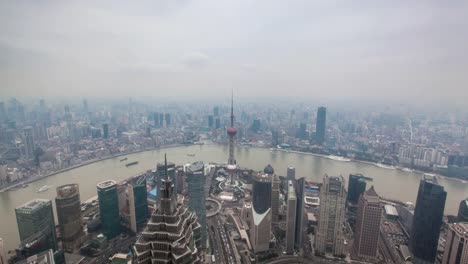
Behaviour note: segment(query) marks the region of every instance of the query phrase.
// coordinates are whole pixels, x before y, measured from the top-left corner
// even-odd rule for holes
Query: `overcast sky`
[[[239,97],[278,96],[309,98],[380,98],[430,101],[436,99],[460,101],[468,97],[468,1],[283,1],[160,0],[140,1],[0,1],[0,96],[156,96],[160,95],[205,97],[214,93],[224,96],[233,88]]]

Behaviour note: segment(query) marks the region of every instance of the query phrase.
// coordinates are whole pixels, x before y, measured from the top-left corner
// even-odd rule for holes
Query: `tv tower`
[[[237,133],[237,129],[234,126],[234,122],[233,101],[233,92],[232,90],[231,103],[230,128],[228,126],[227,133],[229,137],[229,157],[228,161],[227,170],[229,172],[230,176],[230,181],[233,186],[234,183],[234,175],[236,174],[237,168],[236,161],[234,155],[234,138]]]

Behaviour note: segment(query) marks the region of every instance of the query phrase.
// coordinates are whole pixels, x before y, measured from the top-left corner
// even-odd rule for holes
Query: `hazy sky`
[[[468,1],[293,1],[256,1],[184,0],[114,1],[0,1],[0,96],[107,96],[206,96],[211,94],[228,95],[233,87],[238,96],[285,96],[307,98],[373,98],[419,100],[428,101],[438,99],[461,101],[468,97]]]

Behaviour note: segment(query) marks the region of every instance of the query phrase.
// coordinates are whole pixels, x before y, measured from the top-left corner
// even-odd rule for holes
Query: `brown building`
[[[360,196],[358,204],[358,211],[355,232],[355,240],[353,246],[353,253],[352,251],[353,258],[364,260],[368,262],[377,262],[378,247],[380,228],[383,210],[378,195],[375,191],[373,186]]]
[[[468,223],[463,222],[461,223],[452,224],[449,229],[447,236],[446,245],[443,257],[442,264],[468,264]]]

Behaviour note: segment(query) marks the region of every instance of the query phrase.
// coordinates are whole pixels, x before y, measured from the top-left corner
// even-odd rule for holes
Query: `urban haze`
[[[386,2],[364,1],[159,1],[1,1],[0,6],[0,264],[187,263],[255,264],[260,263],[409,263],[468,264],[468,58],[468,3],[461,1],[402,1]]]

